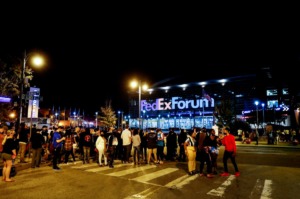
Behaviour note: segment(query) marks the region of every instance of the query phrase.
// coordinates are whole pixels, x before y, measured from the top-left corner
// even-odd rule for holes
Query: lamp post
[[[141,95],[142,89],[145,90],[149,89],[148,88],[148,86],[146,84],[142,85],[140,80],[138,81],[132,81],[131,83],[131,87],[134,88],[138,87],[138,115],[139,129],[141,126]]]
[[[20,125],[22,121],[23,103],[23,96],[24,88],[25,72],[26,66],[28,59],[29,56],[26,53],[26,51],[24,51],[24,54],[22,62],[21,71],[20,84],[19,105],[19,119],[18,121]],[[42,58],[39,56],[34,56],[32,60],[34,65],[36,66],[40,66],[43,65],[43,58]]]
[[[258,127],[258,106],[259,102],[257,101],[255,101],[256,109],[256,119],[257,121],[256,126],[256,130]]]
[[[264,103],[260,104],[262,105],[262,114],[263,118],[262,125],[263,130],[265,133],[264,124],[265,123],[264,119],[265,121],[264,116],[264,108],[265,104]]]
[[[119,129],[120,121],[120,111],[118,111],[118,119],[117,126]]]
[[[96,129],[98,125],[98,112],[96,112],[95,115],[96,115],[95,122],[96,124],[95,125]]]

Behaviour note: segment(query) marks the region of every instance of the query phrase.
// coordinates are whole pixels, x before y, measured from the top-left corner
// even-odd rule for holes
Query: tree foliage
[[[98,119],[103,126],[107,128],[112,127],[116,125],[117,118],[115,112],[112,108],[111,106],[111,102],[109,102],[111,101],[107,102],[105,107],[101,107],[100,110],[101,110],[101,114],[98,117]]]
[[[1,103],[0,106],[0,121],[3,122],[9,121],[9,117],[8,116],[10,112],[14,109],[14,105],[18,105],[13,103],[15,101],[19,102],[18,96],[20,95],[21,75],[22,65],[21,67],[22,62],[18,59],[13,57],[3,57],[5,58],[0,58],[0,96],[3,96],[8,97],[13,99],[12,103]],[[29,67],[25,67],[24,76],[24,88],[29,87],[30,87],[30,81],[27,80],[32,80],[33,76],[33,71]]]
[[[215,115],[214,115],[216,119],[216,125],[220,127],[225,126],[230,126],[233,122],[235,119],[235,115],[233,111],[235,111],[230,107],[233,107],[231,103],[232,103],[230,99],[228,98],[223,98],[217,106],[216,104],[215,111]]]

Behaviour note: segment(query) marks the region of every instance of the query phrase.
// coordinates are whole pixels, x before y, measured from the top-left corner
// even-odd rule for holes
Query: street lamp
[[[256,120],[257,118],[256,128],[258,128],[258,106],[259,102],[257,101],[255,101],[256,109]]]
[[[262,105],[262,114],[263,118],[262,127],[264,132],[265,132],[264,127],[264,119],[265,121],[264,116],[264,108],[265,104],[264,103],[260,104]]]
[[[131,87],[134,88],[138,87],[138,117],[139,127],[140,127],[141,109],[141,93],[142,89],[145,90],[149,89],[147,88],[149,87],[145,84],[143,85],[142,86],[141,81],[132,81],[131,83]]]
[[[118,111],[118,119],[117,128],[119,128],[120,122],[120,111]]]
[[[19,101],[20,99],[19,106],[19,124],[21,124],[22,120],[23,102],[23,97],[25,76],[25,72],[27,61],[28,61],[29,55],[26,54],[26,51],[24,51],[24,55],[22,63],[21,71],[20,84],[21,82],[20,88]],[[39,66],[43,65],[43,58],[42,58],[39,56],[35,56],[33,57],[32,58],[32,62],[34,66]]]
[[[95,127],[97,128],[98,124],[98,112],[94,113],[96,114],[96,118],[95,119],[96,123]]]

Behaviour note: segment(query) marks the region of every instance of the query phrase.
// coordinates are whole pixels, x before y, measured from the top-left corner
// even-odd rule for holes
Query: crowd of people
[[[8,129],[0,128],[0,149],[2,153],[2,158],[5,163],[3,171],[3,181],[13,181],[8,174],[15,158],[19,153],[19,163],[26,163],[25,157],[30,149],[32,154],[31,163],[31,167],[35,168],[40,166],[41,162],[48,162],[51,167],[55,170],[60,170],[59,164],[76,164],[76,159],[82,161],[83,164],[89,164],[95,161],[100,167],[107,166],[114,169],[114,160],[120,160],[124,164],[130,163],[136,165],[146,164],[153,165],[163,164],[166,161],[172,161],[187,162],[187,174],[192,175],[198,174],[210,178],[218,173],[217,160],[219,152],[219,148],[222,144],[225,148],[223,160],[224,167],[224,171],[220,176],[229,176],[227,164],[228,158],[232,161],[235,171],[235,175],[239,177],[239,171],[235,160],[236,152],[236,148],[234,136],[230,134],[230,128],[224,128],[218,137],[214,129],[209,130],[196,128],[190,131],[183,129],[177,135],[172,128],[166,135],[161,129],[140,130],[136,128],[130,129],[128,125],[124,129],[111,127],[107,128],[94,128],[78,126],[74,128],[65,128],[61,126],[55,126],[51,127],[43,126],[42,129],[37,129],[34,125],[30,131],[28,126],[22,123],[17,133],[12,129]],[[197,161],[201,162],[199,168],[197,168]]]

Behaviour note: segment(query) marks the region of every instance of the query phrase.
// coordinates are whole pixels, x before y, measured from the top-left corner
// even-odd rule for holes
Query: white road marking
[[[136,178],[130,179],[132,180],[142,182],[146,182],[156,178],[160,177],[164,175],[166,175],[172,172],[174,172],[178,170],[178,168],[168,168],[161,170],[147,174]]]
[[[142,166],[144,167],[139,167],[128,169],[126,169],[122,171],[117,171],[106,175],[114,176],[118,176],[118,177],[130,174],[141,171],[145,170],[150,169],[156,168],[156,166]]]
[[[221,186],[216,189],[213,189],[206,194],[216,196],[222,197],[224,196],[226,188],[230,185],[231,185],[231,183],[236,177],[234,175],[230,175],[226,181],[222,184],[221,185]]]
[[[263,181],[259,179],[257,179],[256,183],[251,192],[249,197],[250,199],[253,198],[259,198],[260,193],[261,194],[263,187]]]
[[[148,189],[147,189],[139,193],[129,196],[123,199],[144,199],[151,195],[159,189],[161,188],[152,189],[154,188],[150,188]]]
[[[176,189],[174,188],[178,189],[181,188],[185,185],[196,179],[199,175],[195,175],[191,176],[187,175],[185,175],[172,181],[165,185],[165,187]]]
[[[90,172],[96,172],[108,170],[112,170],[114,169],[107,166],[100,167],[98,166],[99,167],[95,168],[85,170],[85,171]],[[124,166],[128,166],[124,164],[117,164],[119,165],[114,165],[114,168],[119,168]]]
[[[272,181],[270,180],[265,180],[265,181],[262,193],[260,198],[263,199],[271,199],[272,187],[271,189]]]

